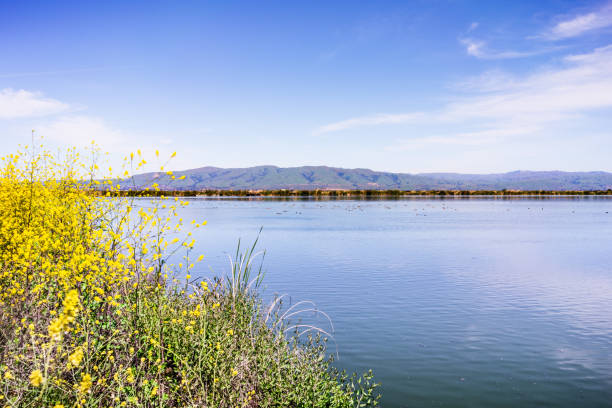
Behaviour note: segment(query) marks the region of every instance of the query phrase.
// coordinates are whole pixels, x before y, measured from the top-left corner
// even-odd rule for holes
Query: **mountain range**
[[[175,179],[163,172],[155,172],[136,175],[131,179],[122,181],[122,189],[143,189],[157,183],[162,190],[263,190],[289,189],[302,190],[327,189],[359,189],[382,190],[390,189],[409,190],[600,190],[612,189],[612,173],[600,172],[522,171],[492,174],[425,173],[415,174],[383,172],[366,169],[349,169],[321,166],[308,166],[284,168],[273,166],[257,166],[245,168],[228,168],[206,167],[174,172]],[[180,176],[186,177],[179,181]]]

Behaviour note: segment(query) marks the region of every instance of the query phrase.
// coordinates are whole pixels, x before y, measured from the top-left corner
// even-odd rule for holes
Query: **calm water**
[[[234,251],[238,237],[250,243],[263,225],[260,247],[266,250],[266,295],[290,293],[293,301],[312,300],[333,319],[340,367],[360,371],[371,368],[382,385],[384,407],[612,407],[612,199],[600,198],[564,199],[522,199],[417,199],[394,201],[290,201],[194,199],[181,215],[186,219],[208,220],[208,225],[197,232],[198,250],[207,256],[197,274],[225,273],[228,269],[227,253]]]

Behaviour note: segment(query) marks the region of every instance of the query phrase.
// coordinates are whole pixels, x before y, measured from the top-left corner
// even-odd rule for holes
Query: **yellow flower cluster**
[[[35,387],[36,387],[40,386],[43,381],[43,376],[40,370],[37,369],[32,372],[29,377],[30,383]]]
[[[69,364],[70,364],[74,367],[78,367],[80,364],[83,358],[83,349],[79,346],[68,358]]]
[[[79,385],[78,390],[79,388],[79,393],[83,394],[88,392],[91,388],[92,384],[92,378],[90,374],[83,374],[82,379]]]
[[[74,320],[78,311],[78,293],[75,289],[71,289],[66,295],[63,302],[63,309],[61,314],[57,318],[53,319],[48,328],[48,334],[53,341],[57,341],[61,339],[62,334]],[[81,355],[78,361],[82,358],[82,350]],[[73,365],[78,366],[78,363]]]
[[[162,372],[165,356],[161,342],[148,344],[145,351],[141,351],[138,319],[148,306],[144,293],[163,293],[174,266],[166,262],[166,253],[192,249],[195,241],[188,235],[170,240],[168,234],[177,237],[184,225],[176,212],[189,202],[161,197],[145,201],[120,195],[122,178],[110,170],[107,176],[99,175],[99,151],[93,146],[87,156],[71,148],[60,157],[51,154],[39,145],[32,145],[17,153],[4,157],[0,166],[0,338],[10,340],[0,343],[0,397],[11,401],[10,406],[84,406],[94,390],[111,401],[119,394],[124,401],[131,401],[124,388],[125,384],[136,385],[140,373],[150,369]],[[147,163],[137,152],[137,165],[133,153],[125,164],[134,171]],[[156,398],[162,389],[156,385],[146,390],[147,398]],[[120,361],[129,366],[116,378],[114,365]],[[190,270],[194,265],[186,255],[184,262]],[[64,395],[61,401],[53,400],[52,395]],[[83,164],[86,156],[91,164]],[[200,306],[194,309],[199,317]]]

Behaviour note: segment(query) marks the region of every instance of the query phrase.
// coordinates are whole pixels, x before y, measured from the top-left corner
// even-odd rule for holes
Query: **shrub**
[[[118,195],[116,177],[98,177],[97,150],[92,146],[91,162],[83,166],[81,153],[68,149],[62,162],[38,146],[30,146],[26,151],[5,157],[0,172],[0,406],[17,407],[155,407],[344,407],[377,405],[371,374],[349,377],[335,370],[326,356],[325,339],[320,336],[285,336],[288,327],[274,302],[272,310],[264,308],[250,280],[250,253],[237,256],[233,279],[193,280],[189,273],[202,256],[192,259],[193,240],[186,228],[201,228],[206,222],[184,223],[177,211],[188,203],[177,198],[160,196],[144,201]],[[138,170],[145,163],[138,153],[127,158],[128,167]]]

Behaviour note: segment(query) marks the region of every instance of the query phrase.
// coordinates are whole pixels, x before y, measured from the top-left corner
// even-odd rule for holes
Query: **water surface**
[[[340,367],[359,371],[372,368],[383,387],[382,407],[612,407],[612,198],[499,199],[495,198],[445,199],[415,198],[396,200],[354,201],[193,199],[181,215],[184,219],[208,220],[208,225],[197,232],[197,252],[207,256],[194,275],[211,276],[211,268],[218,274],[228,271],[227,253],[234,251],[238,237],[250,243],[263,225],[259,248],[266,249],[265,295],[290,294],[292,301],[312,300],[333,319]]]

